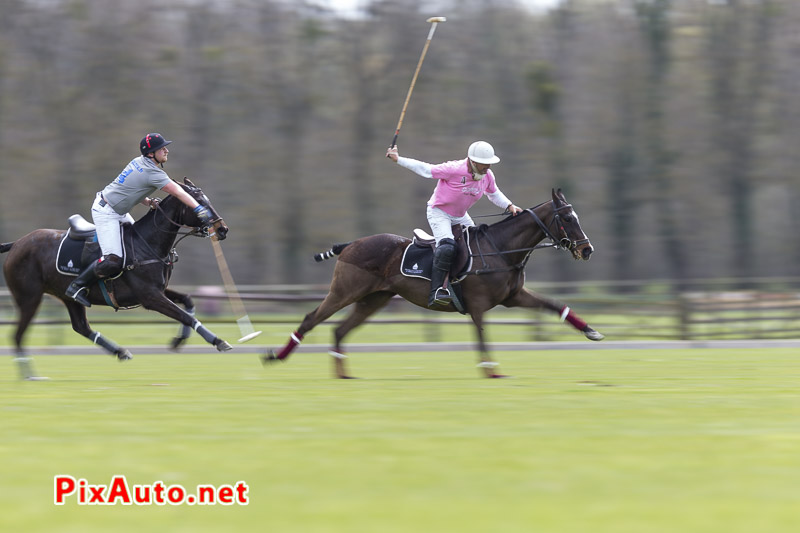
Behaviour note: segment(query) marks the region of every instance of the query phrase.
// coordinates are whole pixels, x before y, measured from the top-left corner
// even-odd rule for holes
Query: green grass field
[[[800,361],[796,350],[605,350],[496,353],[502,370],[516,377],[504,380],[479,379],[473,353],[401,354],[353,354],[348,363],[360,380],[331,380],[328,356],[296,353],[288,363],[263,369],[253,354],[141,355],[123,365],[104,355],[37,357],[36,367],[50,382],[18,382],[10,356],[0,368],[0,530],[34,532],[150,531],[445,532],[525,531],[560,532],[796,532],[800,520]],[[108,484],[114,475],[125,475],[130,484],[224,485],[244,481],[249,485],[248,506],[87,506],[70,497],[65,506],[54,506],[54,476],[63,474],[85,479],[92,485]]]

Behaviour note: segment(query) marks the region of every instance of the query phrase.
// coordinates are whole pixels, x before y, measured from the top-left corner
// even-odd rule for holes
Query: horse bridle
[[[590,242],[588,238],[572,241],[567,234],[558,211],[572,208],[572,204],[567,204],[557,207],[552,199],[554,215],[550,225],[556,224],[563,236],[558,240],[548,226],[534,212],[535,207],[523,210],[532,216],[546,237],[550,239],[551,243],[541,244],[528,248],[501,251],[492,238],[483,230],[482,234],[486,237],[497,252],[491,253],[485,253],[481,250],[480,243],[476,238],[475,242],[478,249],[478,254],[470,253],[470,257],[480,257],[483,261],[484,268],[465,273],[476,275],[513,270],[520,270],[524,269],[533,251],[540,248],[553,248],[572,251],[583,244]],[[491,269],[487,268],[484,255],[498,255],[507,260],[507,255],[519,252],[527,252],[523,260],[516,264],[510,265],[506,268],[497,268]]]
[[[561,249],[572,251],[582,245],[591,242],[588,238],[573,241],[567,234],[558,211],[566,209],[572,209],[572,204],[566,204],[556,207],[554,200],[550,200],[553,204],[554,215],[550,225],[551,226],[555,223],[563,236],[557,239],[550,230],[535,213],[532,208],[525,209],[533,218],[552,243],[538,246],[536,247],[554,247]]]
[[[194,227],[184,224],[179,223],[171,219],[164,211],[159,202],[157,202],[155,209],[170,223],[179,228],[191,228],[192,231],[185,233],[182,238],[189,235],[207,237],[209,234],[209,228],[224,219],[220,216],[217,217],[208,221],[207,223],[200,227]],[[155,224],[155,216],[154,218],[154,226]]]
[[[134,264],[129,267],[129,270],[137,266],[157,262],[170,266],[178,260],[177,247],[180,242],[186,237],[190,236],[209,237],[209,229],[215,224],[223,220],[221,216],[211,219],[207,223],[200,227],[194,227],[174,221],[165,213],[159,202],[155,204],[155,210],[159,213],[171,224],[179,228],[191,228],[191,231],[183,233],[178,233],[182,236],[173,244],[172,250],[163,258],[141,261],[136,261],[134,255]],[[146,240],[140,237],[141,241],[150,252],[157,257],[159,256],[152,248]],[[164,232],[167,231],[157,227],[154,214],[153,220],[155,228],[159,231]],[[138,234],[132,225],[133,232]]]

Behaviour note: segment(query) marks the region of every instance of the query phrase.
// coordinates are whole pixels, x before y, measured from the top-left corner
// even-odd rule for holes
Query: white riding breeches
[[[115,212],[111,206],[107,204],[104,206],[100,205],[101,196],[98,192],[92,207],[92,218],[96,227],[97,237],[103,256],[113,254],[123,258],[123,252],[121,230],[121,223],[126,222],[134,223],[133,217],[128,213],[121,215]]]
[[[435,207],[427,206],[427,218],[437,245],[442,239],[446,238],[455,239],[452,230],[452,225],[460,225],[469,227],[475,225],[468,213],[460,217],[450,215],[441,209]]]

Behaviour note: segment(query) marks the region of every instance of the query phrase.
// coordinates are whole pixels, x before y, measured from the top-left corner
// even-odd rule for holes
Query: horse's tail
[[[12,247],[14,243],[15,242],[12,242],[8,243],[0,243],[0,253],[4,253],[9,251]]]
[[[315,262],[321,262],[341,253],[344,248],[351,244],[350,242],[347,243],[335,244],[327,251],[318,253],[314,255]]]

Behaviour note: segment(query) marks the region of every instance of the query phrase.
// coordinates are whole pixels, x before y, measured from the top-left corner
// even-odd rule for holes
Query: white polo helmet
[[[499,162],[500,158],[496,156],[493,147],[488,142],[482,141],[475,141],[469,147],[467,157],[474,162],[485,164],[494,164]]]

